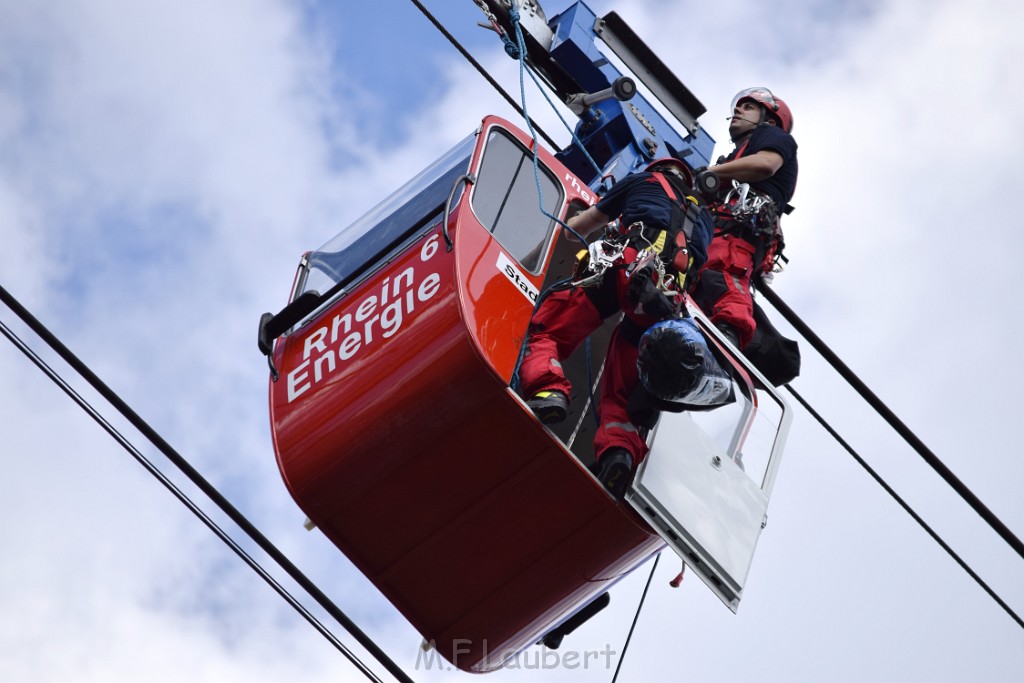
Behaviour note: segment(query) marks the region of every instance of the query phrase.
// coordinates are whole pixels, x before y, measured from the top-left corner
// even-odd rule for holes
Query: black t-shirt
[[[712,217],[705,206],[697,206],[685,199],[686,194],[666,179],[678,199],[671,200],[653,173],[639,171],[620,180],[597,203],[596,208],[612,219],[620,217],[620,228],[624,230],[634,223],[639,221],[649,228],[672,228],[672,204],[679,205],[683,212],[683,221],[680,227],[687,236],[688,246],[697,268],[707,260],[707,244],[711,241],[714,227]]]
[[[771,150],[781,155],[784,163],[773,176],[762,181],[751,183],[751,187],[772,197],[780,209],[785,207],[790,201],[795,191],[798,173],[797,152],[797,143],[791,135],[780,128],[769,125],[763,125],[754,129],[745,146],[741,145],[728,156],[727,161],[736,158],[738,150],[742,149],[742,157],[748,157],[762,150]]]
[[[633,173],[618,181],[601,199],[596,205],[597,209],[612,219],[619,217],[623,228],[640,220],[649,227],[669,227],[671,223],[672,203],[653,174],[648,172]]]

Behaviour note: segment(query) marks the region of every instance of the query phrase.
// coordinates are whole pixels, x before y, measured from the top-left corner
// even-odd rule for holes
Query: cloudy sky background
[[[267,369],[254,344],[259,314],[283,306],[300,252],[323,243],[470,131],[486,113],[515,115],[408,1],[382,0],[372,3],[266,0],[151,2],[0,1],[0,284],[25,304],[300,566],[417,681],[470,680],[466,673],[415,669],[419,636],[320,534],[306,532],[273,462],[266,407]],[[1019,446],[1022,312],[1018,299],[1020,111],[1024,110],[1024,6],[1011,1],[720,2],[592,1],[597,14],[616,9],[710,109],[703,122],[725,153],[727,102],[742,86],[769,85],[794,109],[802,175],[786,229],[792,266],[776,280],[776,290],[1013,531],[1024,537]],[[358,680],[359,673],[5,340],[0,346],[0,680]],[[799,408],[739,615],[733,615],[693,576],[671,590],[679,561],[664,553],[619,680],[768,681],[1024,681],[1024,631]],[[1024,614],[1024,563],[804,344],[804,374],[794,385],[1019,614]],[[510,91],[518,94],[518,71],[469,2],[426,2]],[[567,640],[564,649],[620,651],[647,575],[646,567],[615,588],[612,607]],[[501,671],[487,680],[611,680],[603,667]],[[530,111],[560,141],[568,137],[535,93]],[[52,362],[53,357],[5,307],[0,318]],[[177,482],[182,480],[137,433],[124,432]],[[549,16],[569,3],[547,1]],[[324,622],[360,653],[340,627]]]

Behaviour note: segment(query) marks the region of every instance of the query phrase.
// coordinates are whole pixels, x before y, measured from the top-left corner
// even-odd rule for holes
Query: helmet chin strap
[[[741,117],[732,117],[734,116],[727,117],[727,120],[731,121],[735,118],[742,121],[753,124],[754,128],[746,131],[735,137],[730,136],[730,140],[734,143],[750,135],[756,127],[759,127],[766,124],[764,120],[763,111],[762,113],[762,121],[757,122]]]
[[[755,128],[761,127],[769,125],[773,125],[769,120],[767,109],[763,104],[757,103],[759,104],[760,120],[756,122],[741,116],[737,117],[733,116],[727,117],[730,122],[733,118],[737,118],[742,121],[753,124]],[[730,137],[731,142],[736,142],[752,134],[753,128],[736,137]]]

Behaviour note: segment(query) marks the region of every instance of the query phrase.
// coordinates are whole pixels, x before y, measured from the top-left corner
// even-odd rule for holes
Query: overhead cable
[[[517,112],[521,116],[528,118],[523,109],[497,82],[487,71],[431,13],[419,0],[410,0],[424,15],[460,53]],[[535,122],[529,121],[552,148],[558,148],[558,144]]]
[[[13,296],[0,285],[0,300],[12,310],[23,322],[155,446],[213,502],[340,624],[383,666],[398,680],[404,683],[413,683],[408,675],[368,636],[307,577],[240,512],[183,457],[75,355]]]
[[[660,551],[656,556],[647,580],[631,625],[612,679],[612,683],[616,683],[627,650],[637,623],[639,618],[640,612],[645,602],[648,591],[660,558]]]
[[[1013,611],[975,571],[915,512],[849,444],[791,385],[787,383],[786,388],[807,411],[868,473],[952,558],[956,563],[960,565],[999,606],[1003,608],[1018,625],[1024,628],[1024,620]]]
[[[0,332],[62,390],[174,496],[238,556],[290,605],[361,671],[369,679],[378,683],[382,680],[360,660],[328,629],[282,586],[250,555],[243,549],[192,500],[154,465],[121,433],[108,421],[2,321],[0,321]]]
[[[787,320],[838,372],[907,442],[1019,555],[1024,559],[1024,543],[955,475],[866,385],[767,284],[759,281],[757,288]]]

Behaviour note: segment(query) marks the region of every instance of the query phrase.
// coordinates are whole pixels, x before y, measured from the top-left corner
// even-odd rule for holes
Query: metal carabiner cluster
[[[750,185],[746,183],[740,183],[734,180],[731,188],[726,195],[722,203],[737,220],[747,219],[752,221],[772,200],[768,197],[751,190]]]
[[[664,291],[674,291],[674,276],[668,275],[660,253],[652,247],[648,247],[641,250],[629,268],[628,273],[631,278],[639,274],[643,274],[652,280],[652,284]],[[650,278],[652,273],[656,273],[657,277]]]
[[[606,240],[602,239],[589,243],[585,258],[586,262],[585,269],[578,267],[577,279],[573,281],[572,286],[585,287],[598,284],[602,279],[604,274],[610,267],[623,262],[623,254],[626,242],[618,240]],[[579,266],[583,265],[581,260]]]

